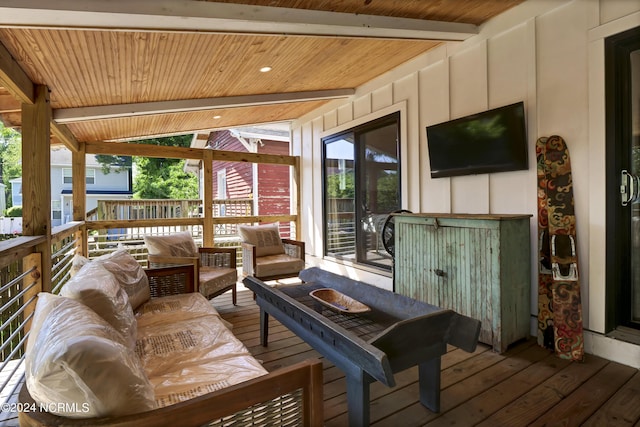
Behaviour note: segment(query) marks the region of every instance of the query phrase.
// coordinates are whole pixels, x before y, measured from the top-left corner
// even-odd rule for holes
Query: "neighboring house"
[[[114,169],[106,175],[102,170],[102,165],[98,163],[94,155],[88,155],[86,159],[86,208],[88,212],[97,207],[98,199],[130,199],[132,195],[132,175],[131,168],[118,172]],[[73,215],[72,188],[72,153],[65,148],[51,149],[51,225],[56,226],[64,224],[72,220]],[[22,206],[22,178],[17,178],[11,181],[12,201],[14,206]]]
[[[252,199],[252,215],[275,215],[291,213],[290,181],[290,167],[285,165],[259,164],[240,162],[230,162],[214,161],[213,166],[213,199]],[[266,154],[289,155],[290,151],[289,134],[288,129],[268,128],[242,128],[210,132],[205,145],[212,149],[241,152],[248,152]],[[235,216],[249,213],[231,212],[223,205],[217,215],[222,216]],[[281,234],[288,237],[290,228],[289,223],[281,223]]]
[[[10,180],[11,198],[12,206],[22,206],[22,177],[18,177]]]

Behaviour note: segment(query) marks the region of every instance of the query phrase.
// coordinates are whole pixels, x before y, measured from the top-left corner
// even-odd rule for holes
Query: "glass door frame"
[[[401,136],[402,132],[401,111],[396,111],[392,113],[322,138],[322,173],[323,195],[323,233],[324,243],[323,255],[348,260],[361,265],[365,265],[387,271],[391,270],[392,264],[384,265],[367,260],[363,255],[366,251],[362,245],[364,245],[362,227],[364,217],[362,213],[363,200],[364,182],[362,167],[364,149],[359,141],[359,135],[388,125],[395,122],[397,129],[396,149],[398,157],[398,194],[399,210],[402,203],[401,154]],[[348,136],[352,136],[354,144],[355,196],[354,194],[356,239],[355,252],[352,258],[329,254],[327,252],[328,227],[327,218],[328,207],[326,205],[327,190],[326,163],[326,145]]]
[[[605,98],[606,146],[605,151],[606,177],[606,294],[605,310],[605,334],[610,332],[621,326],[640,329],[640,324],[631,321],[631,295],[632,277],[631,272],[632,264],[631,255],[631,208],[621,206],[620,183],[620,174],[623,169],[631,170],[630,165],[632,142],[631,92],[630,53],[640,48],[640,26],[605,39]]]

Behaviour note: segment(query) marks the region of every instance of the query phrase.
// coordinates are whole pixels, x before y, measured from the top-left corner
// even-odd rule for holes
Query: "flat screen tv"
[[[426,131],[432,178],[522,170],[528,169],[526,129],[523,101],[513,104],[497,108],[427,127]]]

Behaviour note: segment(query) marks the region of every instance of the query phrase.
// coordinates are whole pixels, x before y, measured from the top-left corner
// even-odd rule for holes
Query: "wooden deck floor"
[[[407,427],[416,426],[514,426],[640,426],[640,370],[588,355],[584,363],[573,363],[559,359],[550,352],[540,347],[532,339],[515,345],[504,354],[496,354],[486,345],[481,344],[473,355],[457,349],[451,349],[442,359],[442,375],[441,412],[436,414],[423,407],[418,401],[417,369],[413,368],[396,375],[397,387],[389,388],[377,382],[371,385],[371,420],[373,426]],[[270,371],[297,361],[321,356],[300,339],[276,321],[271,318],[269,347],[259,345],[259,310],[252,297],[252,292],[239,291],[237,307],[232,305],[229,293],[212,300],[214,305],[225,319],[234,325],[233,332]],[[324,360],[324,396],[325,425],[329,427],[347,427],[346,384],[343,374],[329,362]],[[16,414],[4,414],[0,419],[0,426],[17,426]]]
[[[559,359],[549,351],[540,347],[532,339],[513,346],[505,354],[498,354],[482,343],[473,354],[452,348],[442,359],[442,376],[441,413],[432,413],[418,402],[417,368],[413,368],[396,375],[397,387],[389,388],[377,382],[371,385],[371,423],[375,426],[405,427],[410,426],[555,426],[640,426],[640,370],[589,355],[583,363],[574,363]],[[274,319],[270,320],[270,340],[267,348],[259,345],[259,310],[249,291],[240,291],[236,307],[231,304],[229,294],[213,299],[214,304],[224,318],[234,325],[233,332],[265,366],[269,371],[308,358],[321,357],[318,353]],[[324,360],[324,395],[325,426],[343,427],[347,425],[346,384],[343,374],[329,362]]]

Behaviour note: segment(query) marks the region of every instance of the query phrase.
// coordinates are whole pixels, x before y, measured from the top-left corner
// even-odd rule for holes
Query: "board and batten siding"
[[[621,0],[559,0],[551,2],[526,1],[484,24],[477,35],[460,44],[448,43],[417,57],[375,80],[357,88],[352,99],[334,101],[296,121],[293,126],[294,143],[293,152],[301,155],[303,227],[309,262],[339,270],[351,277],[391,289],[393,283],[390,276],[347,263],[323,258],[321,137],[381,116],[391,110],[404,108],[401,119],[406,128],[401,154],[403,208],[418,212],[534,215],[530,223],[531,236],[537,235],[535,143],[538,137],[558,134],[567,141],[572,161],[585,338],[586,351],[640,368],[640,346],[611,341],[602,335],[605,328],[605,243],[604,82],[604,38],[640,25],[640,2]],[[425,126],[522,100],[525,104],[529,146],[529,170],[523,171],[434,179],[430,175]],[[537,292],[537,243],[533,237],[530,241],[531,257],[531,333],[536,334]]]

